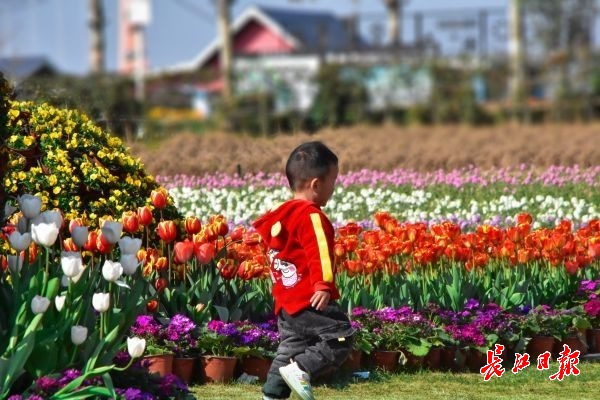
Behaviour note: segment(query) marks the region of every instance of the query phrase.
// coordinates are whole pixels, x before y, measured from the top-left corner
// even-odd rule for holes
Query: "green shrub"
[[[42,198],[44,208],[60,208],[68,221],[78,217],[86,217],[91,228],[97,227],[98,218],[105,216],[120,216],[124,211],[135,210],[140,206],[145,205],[152,190],[159,187],[153,177],[146,174],[140,161],[131,157],[120,138],[109,135],[91,121],[88,116],[76,110],[61,109],[45,104],[35,104],[31,102],[12,102],[6,125],[7,130],[3,138],[8,150],[6,168],[2,170],[2,188],[10,197],[28,193],[38,195]],[[175,208],[171,203],[162,213],[165,219],[179,217]]]

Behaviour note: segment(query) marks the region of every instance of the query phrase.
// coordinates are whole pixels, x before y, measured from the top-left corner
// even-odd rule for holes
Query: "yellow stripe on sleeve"
[[[318,245],[319,253],[322,269],[323,281],[328,282],[333,282],[333,276],[331,262],[327,240],[323,229],[321,219],[319,213],[311,213],[310,215],[313,226],[316,236]]]

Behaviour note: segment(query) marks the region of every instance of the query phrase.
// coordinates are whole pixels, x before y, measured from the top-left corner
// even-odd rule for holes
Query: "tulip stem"
[[[168,281],[170,287],[171,285],[172,265],[172,257],[170,248],[170,244],[167,244],[168,260]]]
[[[103,336],[104,326],[104,312],[101,312],[100,315],[100,338],[102,341],[104,334]]]

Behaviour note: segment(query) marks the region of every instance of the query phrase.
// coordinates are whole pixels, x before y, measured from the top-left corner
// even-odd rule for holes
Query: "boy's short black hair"
[[[325,145],[321,142],[317,141],[312,141],[300,145],[291,152],[286,164],[286,174],[290,187],[294,191],[299,190],[304,182],[314,178],[322,179],[326,176],[332,166],[338,166],[338,157]]]

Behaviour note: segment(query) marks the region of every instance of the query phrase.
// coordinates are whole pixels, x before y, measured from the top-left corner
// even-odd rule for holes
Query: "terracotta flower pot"
[[[272,359],[268,358],[252,357],[244,357],[241,361],[241,367],[242,371],[248,375],[257,376],[260,381],[266,381],[267,375],[272,363]]]
[[[533,363],[537,362],[537,357],[547,351],[551,353],[553,351],[554,341],[554,337],[548,336],[533,336],[526,348],[527,352],[530,356],[530,362]]]
[[[578,350],[580,351],[580,356],[587,354],[587,346],[578,336],[569,337],[565,338],[561,341],[555,341],[553,348],[553,357],[558,357],[559,353],[563,351],[563,344],[568,345],[572,352]]]
[[[162,354],[160,355],[149,355],[144,357],[143,360],[144,365],[146,365],[149,373],[158,373],[162,377],[172,373],[172,369],[174,356],[173,354]]]
[[[344,370],[352,372],[357,371],[361,368],[361,364],[363,356],[363,352],[357,349],[353,349],[350,353],[348,357],[344,362],[341,367]]]
[[[194,369],[196,358],[181,357],[177,357],[173,359],[173,364],[172,371],[174,375],[175,375],[187,383],[191,382],[194,375]]]
[[[475,349],[468,349],[466,353],[466,364],[469,371],[479,373],[481,368],[486,365],[487,361],[487,354],[481,352]]]
[[[588,343],[590,352],[596,353],[600,353],[600,329],[589,329],[586,331],[587,339]]]
[[[455,372],[462,371],[465,367],[466,358],[464,352],[456,346],[446,346],[441,349],[440,360],[440,367],[442,370]]]
[[[438,347],[432,347],[424,358],[423,362],[423,366],[428,369],[434,371],[440,370],[441,366],[441,358],[442,348]]]
[[[225,383],[232,380],[237,362],[237,358],[233,357],[227,357],[207,355],[205,356],[199,356],[201,375],[204,382],[215,383]]]
[[[408,350],[402,349],[402,353],[406,359],[406,361],[402,366],[403,369],[408,370],[417,370],[422,368],[424,361],[424,356],[417,356],[409,352]]]
[[[374,368],[380,368],[385,371],[393,372],[397,369],[398,365],[399,351],[392,351],[374,350],[371,354],[371,362]]]

